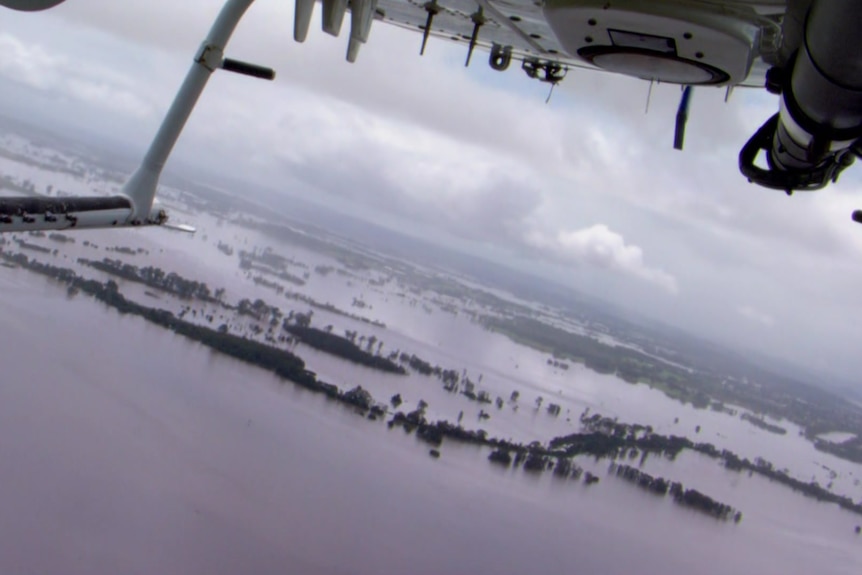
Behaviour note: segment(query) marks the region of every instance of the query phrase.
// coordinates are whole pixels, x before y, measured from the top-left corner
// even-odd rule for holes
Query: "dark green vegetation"
[[[400,365],[385,357],[367,352],[345,337],[312,327],[292,324],[285,320],[282,328],[298,339],[303,343],[311,347],[342,358],[357,364],[391,373],[406,374],[406,370]]]
[[[415,431],[418,438],[434,446],[440,446],[446,439],[492,447],[488,458],[491,463],[505,467],[522,466],[525,472],[540,473],[550,470],[556,478],[578,480],[583,476],[584,483],[588,485],[598,482],[600,478],[585,471],[572,460],[579,455],[590,455],[615,459],[628,457],[640,447],[643,451],[642,461],[649,452],[674,456],[686,446],[678,438],[657,436],[647,432],[643,426],[618,424],[598,415],[581,419],[590,432],[554,439],[547,448],[536,442],[525,445],[489,437],[483,430],[469,431],[445,421],[431,423],[426,420],[423,408],[409,413],[396,412],[389,423],[389,427],[400,426],[408,432]],[[705,513],[722,520],[732,518],[738,523],[742,514],[726,504],[717,501],[694,489],[685,489],[681,483],[655,478],[630,466],[612,461],[610,472],[645,489],[663,496],[670,493],[675,502]],[[639,440],[637,434],[644,434]]]
[[[79,258],[77,262],[125,280],[135,282],[176,295],[182,299],[196,299],[212,303],[221,302],[224,295],[224,288],[219,288],[212,291],[205,283],[184,278],[173,272],[167,273],[159,268],[148,266],[143,268],[117,260],[106,258],[100,261]],[[385,324],[352,314],[339,309],[328,303],[321,303],[305,295],[290,292],[284,295],[289,299],[305,303],[313,307],[376,326],[386,328]],[[268,282],[261,278],[256,283]],[[271,287],[275,287],[276,283],[267,283]],[[44,250],[41,246],[35,246]]]
[[[271,275],[281,280],[286,281],[297,286],[302,286],[306,284],[305,279],[289,273],[286,269],[288,263],[295,265],[300,265],[299,263],[276,254],[270,250],[265,250],[259,254],[255,252],[240,251],[240,269],[247,271],[254,270]]]
[[[312,307],[338,315],[378,327],[385,328],[386,326],[384,323],[361,316],[355,315],[340,309],[329,303],[323,303],[316,300],[303,294],[291,292],[287,292],[284,296],[288,299],[305,303]]]
[[[776,470],[771,463],[762,458],[756,458],[754,462],[740,457],[726,449],[720,450],[710,443],[696,443],[687,438],[678,436],[662,436],[652,433],[651,427],[634,424],[622,424],[596,414],[589,416],[585,413],[581,417],[581,422],[587,433],[578,433],[552,439],[549,443],[550,448],[561,450],[569,456],[587,454],[595,456],[616,458],[626,454],[630,457],[640,455],[644,458],[649,454],[657,454],[673,459],[685,448],[722,462],[727,469],[738,472],[745,471],[758,474],[817,500],[836,504],[843,508],[862,515],[862,502],[855,502],[848,497],[835,494],[813,481],[806,483],[788,475],[785,471]]]
[[[695,443],[684,437],[655,435],[649,426],[621,424],[598,415],[581,415],[583,432],[555,438],[546,447],[537,442],[526,445],[488,437],[484,430],[469,430],[446,421],[428,422],[424,414],[424,402],[420,402],[420,408],[407,414],[397,411],[389,422],[390,426],[400,425],[424,441],[438,447],[445,439],[485,446],[493,449],[490,458],[495,464],[523,466],[525,470],[538,473],[553,469],[554,476],[579,478],[582,470],[571,460],[580,455],[611,459],[641,457],[642,462],[650,454],[674,458],[685,448],[721,461],[730,470],[756,473],[822,501],[837,503],[842,508],[862,514],[862,505],[832,493],[813,482],[805,483],[773,469],[771,464],[759,457],[754,463],[707,443]],[[0,256],[6,261],[64,282],[71,293],[84,292],[122,313],[138,316],[222,353],[267,370],[304,388],[358,409],[370,419],[377,419],[385,415],[387,409],[359,386],[344,393],[335,385],[318,380],[315,374],[307,370],[302,359],[287,351],[231,334],[224,330],[215,330],[188,322],[165,310],[150,308],[126,299],[118,290],[118,285],[112,280],[101,282],[80,277],[73,270],[56,267],[30,259],[26,255],[3,252]],[[728,517],[721,504],[694,490],[681,490],[673,495],[677,501],[722,518]],[[177,293],[191,293],[190,297],[200,297],[202,291],[182,289]],[[133,276],[124,268],[111,267],[138,280],[142,277],[137,271]],[[597,476],[586,473],[583,480],[588,484],[598,481]],[[154,277],[165,278],[169,276],[148,274],[149,282]],[[250,312],[255,311],[255,304],[247,306]],[[326,331],[314,330],[329,335]]]
[[[284,287],[279,283],[274,281],[268,280],[262,276],[256,276],[251,279],[257,285],[261,285],[270,289],[273,289],[277,294],[281,295],[284,291]]]
[[[298,286],[303,286],[311,275],[305,270],[302,278],[287,272],[288,265],[306,270],[308,266],[300,261],[280,255],[267,248],[260,252],[255,252],[240,251],[240,269],[248,271],[253,270],[268,274],[276,278]],[[385,328],[385,324],[341,310],[330,303],[319,302],[304,294],[286,290],[284,286],[275,281],[267,279],[261,276],[257,276],[252,279],[256,284],[265,286],[276,291],[279,295],[284,294],[286,298],[305,303],[315,308],[366,323]],[[220,243],[219,248],[222,252],[230,255],[234,252],[230,245]],[[326,275],[335,268],[318,267],[314,271],[322,275]]]
[[[776,434],[783,435],[787,433],[786,429],[777,425],[770,424],[761,417],[757,417],[748,413],[744,413],[739,417],[757,427]]]
[[[353,270],[369,269],[379,263],[380,259],[369,254],[362,254],[353,249],[347,249],[333,240],[323,239],[317,234],[311,234],[300,232],[295,228],[288,225],[269,223],[241,217],[234,219],[234,223],[247,228],[259,231],[282,242],[301,247],[333,258],[346,267]]]
[[[630,383],[643,383],[660,390],[670,397],[696,407],[724,410],[724,403],[740,405],[754,412],[788,420],[803,428],[806,436],[817,448],[854,462],[862,462],[862,439],[837,445],[816,440],[815,436],[832,431],[850,431],[862,437],[862,408],[824,390],[783,377],[756,370],[750,375],[729,376],[726,369],[707,364],[697,367],[684,367],[630,347],[607,344],[588,336],[572,333],[529,317],[516,315],[504,318],[485,316],[480,319],[486,328],[503,334],[516,342],[550,353],[555,357],[578,361],[596,372],[615,375]],[[748,416],[749,422],[773,433],[787,432],[783,428],[770,424],[763,419]],[[751,382],[756,376],[756,385]]]
[[[400,298],[439,302],[440,308],[473,318],[523,344],[551,353],[559,360],[574,359],[597,371],[614,374],[630,382],[645,383],[682,402],[722,411],[733,411],[724,404],[739,405],[755,413],[789,420],[803,428],[806,437],[819,449],[862,463],[862,440],[849,442],[840,446],[816,440],[816,436],[832,431],[850,431],[862,439],[862,409],[819,387],[829,382],[805,381],[795,372],[789,376],[748,358],[693,336],[576,292],[568,286],[542,281],[514,270],[401,235],[341,217],[315,228],[314,218],[295,218],[287,225],[283,217],[275,224],[268,209],[237,197],[205,189],[207,200],[200,207],[223,215],[237,225],[260,232],[276,240],[331,257],[352,270],[368,270],[382,273],[380,280],[398,285]],[[560,325],[560,320],[581,326],[585,333],[623,344],[602,343],[591,337],[577,337],[553,326]],[[542,302],[540,306],[527,305],[474,285],[492,285],[524,302]],[[317,273],[350,274],[344,270],[322,265]],[[442,263],[449,272],[444,274],[428,269]],[[407,260],[420,262],[425,268],[407,264]],[[234,216],[242,212],[256,217]],[[339,229],[338,235],[327,230]]]
[[[126,255],[137,255],[147,253],[143,248],[134,249],[126,246],[116,246],[110,247],[110,246],[105,248],[105,251],[110,252],[118,253]]]
[[[389,355],[391,359],[397,359],[402,364],[406,364],[415,372],[428,377],[435,377],[442,381],[446,390],[452,392],[459,392],[459,386],[460,376],[457,370],[451,369],[445,369],[437,365],[433,365],[414,354],[396,351]],[[473,385],[471,382],[470,387],[468,391],[470,399],[476,399],[476,395],[472,393]],[[465,383],[470,380],[465,378]]]
[[[835,443],[817,438],[813,439],[816,448],[822,451],[830,453],[838,457],[852,461],[862,465],[862,439],[857,435],[844,442],[840,443]]]
[[[150,308],[126,299],[118,290],[118,286],[112,279],[104,283],[80,277],[73,270],[49,265],[28,259],[26,255],[3,252],[0,257],[19,266],[52,278],[66,284],[69,288],[88,294],[123,314],[135,315],[224,354],[271,372],[304,388],[317,393],[322,393],[335,400],[381,416],[385,411],[373,402],[369,393],[360,387],[342,393],[337,386],[316,379],[316,375],[306,369],[303,360],[290,352],[247,339],[219,330],[215,330],[188,322],[165,310]]]
[[[24,240],[18,239],[20,240],[16,240],[20,248],[41,253],[50,254],[52,250],[37,244],[27,242]]]
[[[217,245],[218,250],[222,253],[228,256],[233,256],[234,250],[232,246],[226,243],[219,241]]]
[[[654,374],[652,363],[656,362],[644,354],[632,349],[607,345],[587,336],[573,333],[548,325],[534,319],[522,317],[507,319],[486,316],[482,320],[483,325],[489,329],[500,332],[521,343],[550,352],[556,357],[566,357],[583,363],[589,368],[599,373],[614,374],[628,382],[635,383]],[[702,406],[707,404],[705,397]]]
[[[173,272],[167,273],[162,269],[151,266],[141,268],[121,261],[105,258],[101,261],[94,261],[79,257],[78,263],[82,264],[125,280],[144,284],[144,285],[170,293],[182,299],[198,299],[202,301],[217,302],[223,290],[217,290],[213,293],[205,283],[186,279]]]
[[[612,462],[608,471],[620,478],[630,482],[645,490],[660,496],[666,496],[669,492],[673,497],[675,502],[687,506],[692,507],[723,520],[732,517],[737,524],[742,519],[742,513],[725,504],[718,502],[694,489],[685,489],[680,482],[671,482],[661,477],[655,477],[634,467],[624,464],[618,464]]]
[[[462,282],[456,277],[414,267],[397,257],[400,243],[370,243],[377,251],[371,252],[303,222],[269,223],[239,218],[233,222],[279,240],[331,257],[352,270],[376,271],[382,274],[368,285],[397,284],[396,296],[416,303],[433,302],[442,310],[466,315],[517,342],[550,353],[552,364],[568,365],[565,360],[579,361],[594,371],[614,375],[631,383],[644,383],[685,404],[732,413],[736,404],[754,413],[791,421],[804,429],[805,436],[820,449],[854,461],[862,461],[862,441],[838,445],[814,441],[817,435],[831,431],[852,431],[862,438],[862,409],[821,388],[769,370],[728,351],[665,327],[650,327],[620,318],[627,315],[598,302],[535,280],[473,260],[463,261],[453,253],[446,253],[446,268],[460,269],[467,278],[507,291],[527,301],[541,301],[546,304],[537,309]],[[582,326],[586,335],[571,332],[558,326],[562,320]],[[323,265],[317,273],[343,272]]]
[[[240,266],[244,268],[249,268],[255,265],[259,265],[272,270],[284,270],[291,266],[307,269],[307,265],[292,258],[279,255],[268,247],[262,250],[254,250],[250,252],[242,250],[238,253],[241,261]]]
[[[70,236],[57,232],[48,234],[48,239],[60,243],[75,243],[75,239]]]

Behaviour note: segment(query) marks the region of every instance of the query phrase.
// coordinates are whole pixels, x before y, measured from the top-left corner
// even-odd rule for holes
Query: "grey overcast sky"
[[[649,113],[644,113],[648,85],[642,81],[574,70],[546,106],[547,88],[529,80],[515,65],[503,74],[489,70],[484,56],[475,55],[471,69],[463,68],[464,46],[432,40],[424,58],[418,56],[420,36],[376,22],[356,64],[345,63],[346,37],[332,38],[314,28],[304,45],[292,41],[292,1],[260,0],[250,10],[227,51],[229,56],[275,67],[279,78],[272,84],[225,73],[215,74],[175,153],[185,162],[231,171],[273,187],[296,180],[345,204],[461,240],[513,263],[524,262],[570,286],[717,340],[790,359],[813,369],[851,377],[862,369],[862,301],[862,227],[849,221],[852,210],[862,206],[862,173],[846,172],[840,184],[817,194],[787,196],[750,185],[737,173],[737,149],[777,108],[776,98],[757,90],[736,90],[726,105],[722,89],[695,91],[684,153],[670,149],[679,88],[660,86],[654,90]],[[79,128],[145,149],[222,0],[69,0],[56,9],[31,15],[0,10],[0,104],[5,115],[51,123],[59,131]]]

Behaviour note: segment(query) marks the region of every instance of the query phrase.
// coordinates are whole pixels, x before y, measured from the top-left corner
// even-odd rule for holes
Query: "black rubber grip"
[[[225,58],[222,63],[222,69],[227,71],[267,80],[274,80],[275,76],[275,72],[273,69],[233,59]]]

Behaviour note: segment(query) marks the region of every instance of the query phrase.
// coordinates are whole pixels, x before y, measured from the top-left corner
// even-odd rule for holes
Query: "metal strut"
[[[152,210],[160,176],[173,149],[211,75],[214,71],[225,66],[224,50],[238,23],[254,0],[227,0],[198,51],[186,76],[140,165],[121,189],[121,193],[132,201],[132,209],[127,224],[154,223],[151,219],[159,216],[160,210]],[[269,69],[229,60],[227,69],[260,77],[271,77]]]
[[[271,69],[236,60],[224,59],[224,49],[236,26],[254,0],[227,0],[198,51],[188,72],[141,163],[123,186],[119,195],[111,197],[72,197],[56,198],[48,197],[22,198],[0,197],[0,232],[122,227],[166,224],[168,218],[164,210],[154,204],[159,179],[170,154],[211,74],[219,68],[254,77],[272,79],[275,73]]]

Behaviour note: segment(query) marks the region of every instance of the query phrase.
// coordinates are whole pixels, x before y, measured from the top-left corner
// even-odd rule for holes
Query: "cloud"
[[[55,55],[37,44],[28,44],[7,33],[0,33],[0,76],[23,85],[54,96],[74,99],[92,106],[143,119],[153,115],[154,107],[137,95],[134,90],[135,81],[122,73],[82,61],[71,61],[64,55]]]
[[[17,38],[3,32],[0,36],[0,74],[8,78],[22,83],[30,87],[43,90],[49,88],[53,81],[50,72],[59,66],[59,59],[51,55],[39,45],[28,45],[22,42]]]
[[[737,308],[737,313],[746,319],[752,322],[768,327],[771,327],[776,323],[773,317],[748,305],[742,305]]]
[[[377,22],[355,65],[344,63],[345,39],[321,34],[317,25],[302,46],[291,42],[291,3],[255,3],[232,40],[227,55],[274,67],[279,77],[271,84],[217,72],[196,109],[167,169],[196,163],[216,179],[221,171],[273,188],[299,190],[353,213],[434,238],[454,234],[514,265],[533,264],[538,273],[692,331],[738,346],[857,373],[862,364],[853,344],[862,337],[862,303],[855,288],[862,282],[862,231],[848,220],[862,186],[862,168],[849,169],[839,184],[819,194],[787,196],[748,184],[737,170],[737,152],[744,142],[777,108],[777,98],[758,90],[737,90],[727,105],[720,89],[698,88],[692,105],[684,153],[671,149],[679,89],[668,85],[655,86],[648,116],[643,113],[648,84],[608,74],[573,70],[546,106],[546,87],[527,79],[516,66],[502,74],[490,71],[478,52],[469,70],[463,67],[465,45],[433,40],[425,57],[418,58],[418,35]],[[221,3],[208,0],[142,2],[68,2],[39,14],[4,13],[5,34],[0,49],[0,98],[5,112],[41,118],[50,111],[142,147],[148,142]],[[764,325],[764,317],[783,327],[768,338],[750,322]],[[817,349],[811,333],[831,334]],[[744,302],[751,314],[727,306],[727,302]],[[571,273],[579,265],[604,273]],[[30,98],[22,86],[31,86],[42,98]]]
[[[660,269],[648,267],[644,262],[643,251],[639,246],[627,244],[623,236],[611,230],[605,224],[597,224],[588,228],[572,231],[560,231],[555,235],[550,235],[538,230],[530,231],[525,237],[526,243],[559,261],[576,265],[585,264],[617,271],[654,284],[674,295],[679,292],[676,278]]]

